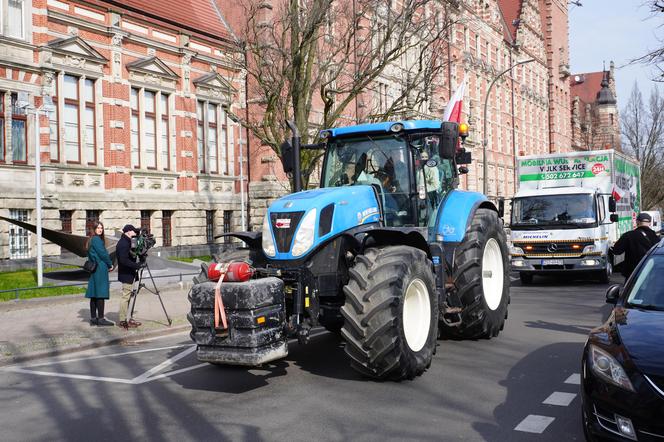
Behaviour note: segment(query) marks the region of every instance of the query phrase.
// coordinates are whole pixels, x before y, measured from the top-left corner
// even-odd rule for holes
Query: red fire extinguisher
[[[210,263],[208,266],[208,279],[211,281],[218,281],[225,269],[225,272],[223,282],[244,282],[250,280],[254,273],[254,269],[246,262],[233,262],[229,263]]]

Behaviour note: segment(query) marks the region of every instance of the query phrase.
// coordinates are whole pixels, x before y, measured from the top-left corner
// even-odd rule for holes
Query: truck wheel
[[[390,379],[394,380],[411,379],[420,375],[430,366],[436,346],[438,307],[432,265],[424,251],[408,246],[389,246],[367,249],[364,255],[357,255],[355,264],[349,271],[349,283],[343,289],[347,299],[341,310],[344,320],[341,333],[346,342],[345,350],[351,360],[352,367],[364,375],[378,379]]]
[[[490,209],[478,208],[474,214],[464,240],[455,251],[453,270],[453,280],[463,309],[461,313],[461,324],[457,326],[449,326],[441,320],[440,326],[443,335],[455,338],[489,338],[497,336],[503,327],[508,307],[510,282],[506,238],[496,212]]]
[[[533,280],[533,276],[532,274],[524,273],[519,273],[519,277],[522,284],[523,285],[528,285],[532,284]]]
[[[604,284],[608,284],[613,271],[611,263],[607,263],[607,265],[605,269],[599,272],[598,273],[598,279],[599,283]]]

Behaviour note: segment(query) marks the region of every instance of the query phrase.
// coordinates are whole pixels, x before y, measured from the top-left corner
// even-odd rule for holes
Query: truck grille
[[[531,243],[514,243],[515,246],[522,248],[526,256],[536,255],[537,256],[581,256],[583,250],[586,246],[594,244],[591,242],[582,241],[576,242],[569,242],[553,242]]]
[[[288,253],[291,247],[292,241],[300,221],[305,212],[303,211],[297,212],[270,213],[271,228],[275,239],[277,248],[280,253]]]

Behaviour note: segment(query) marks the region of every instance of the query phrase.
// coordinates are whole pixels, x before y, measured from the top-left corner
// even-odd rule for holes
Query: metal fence
[[[6,290],[0,290],[0,295],[4,293],[15,293],[15,301],[21,300],[20,293],[25,291],[38,290],[48,289],[64,287],[72,287],[87,286],[87,282],[82,282],[80,283],[76,283],[44,286],[40,287],[36,286],[35,287],[17,288]],[[178,278],[178,282],[183,282],[183,277],[190,276],[194,276],[199,274],[201,272],[196,272],[192,273],[183,273],[164,275],[153,276],[154,279],[167,278]]]

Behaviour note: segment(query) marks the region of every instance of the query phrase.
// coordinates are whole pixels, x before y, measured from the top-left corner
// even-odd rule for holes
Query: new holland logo
[[[553,243],[550,243],[547,248],[547,250],[551,253],[555,253],[558,249],[558,248],[557,244]]]
[[[275,223],[275,227],[281,229],[286,229],[290,228],[291,221],[292,220],[288,218],[286,219],[277,219]]]

